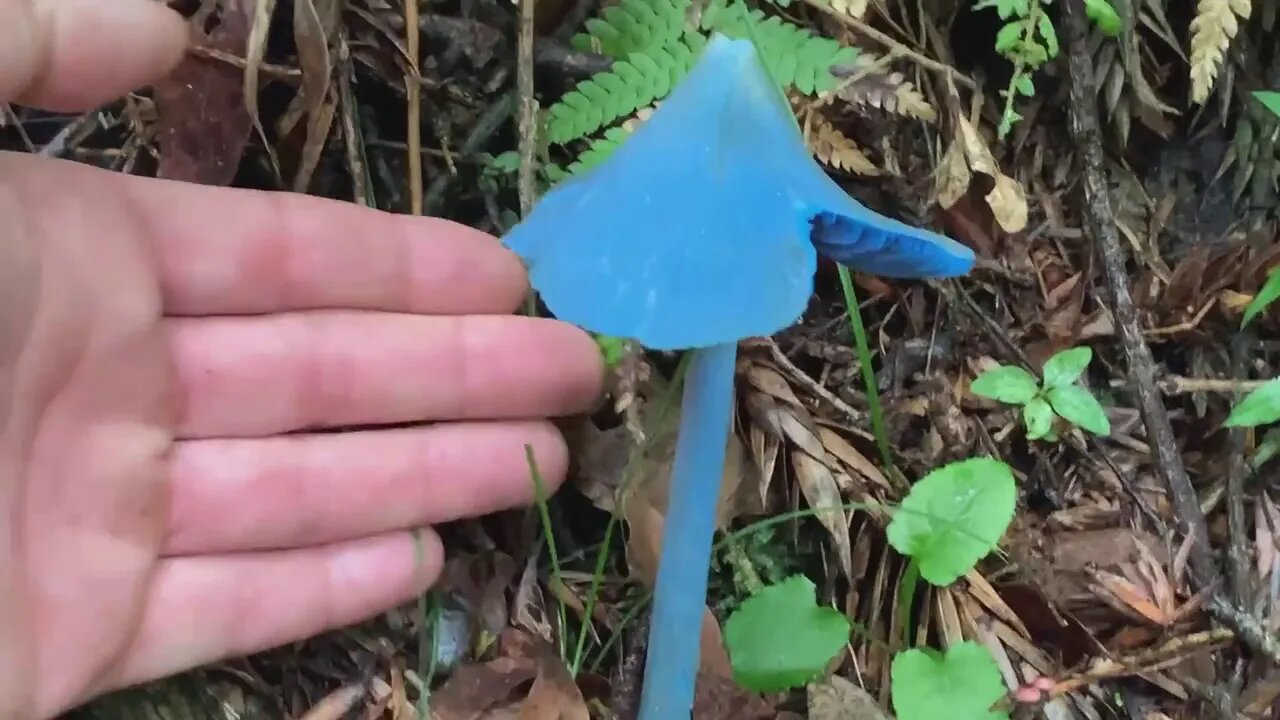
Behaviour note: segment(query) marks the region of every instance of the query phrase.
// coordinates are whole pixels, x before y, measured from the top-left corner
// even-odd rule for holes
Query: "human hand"
[[[529,502],[533,491],[523,448],[532,446],[548,484],[558,484],[568,464],[564,441],[546,418],[588,409],[601,391],[603,372],[595,345],[585,333],[559,322],[511,316],[527,289],[519,261],[488,236],[445,221],[395,216],[317,198],[194,186],[119,175],[67,162],[0,153],[0,717],[18,720],[50,717],[103,692],[229,656],[246,654],[363,619],[420,593],[436,578],[442,563],[440,539],[422,526]],[[154,79],[178,62],[187,33],[180,18],[152,0],[0,0],[0,98],[58,110],[86,109]],[[320,433],[322,429],[425,421],[435,425]]]

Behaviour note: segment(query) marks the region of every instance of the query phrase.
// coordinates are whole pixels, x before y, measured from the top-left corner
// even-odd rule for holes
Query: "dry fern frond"
[[[866,14],[869,4],[869,0],[829,0],[829,5],[835,10],[850,17],[857,19],[861,19]]]
[[[857,57],[847,75],[867,73],[853,82],[843,86],[837,93],[837,97],[853,105],[875,107],[895,114],[931,122],[936,119],[936,111],[913,84],[905,80],[902,73],[871,69],[881,63],[880,56],[864,52]]]
[[[1251,0],[1200,0],[1197,7],[1197,15],[1190,24],[1191,38],[1191,60],[1190,77],[1192,86],[1191,101],[1201,105],[1207,98],[1217,77],[1224,54],[1239,28],[1237,17],[1247,19],[1252,11]]]
[[[868,159],[856,143],[841,133],[824,118],[815,114],[811,116],[811,132],[808,138],[808,146],[818,160],[829,166],[861,175],[874,176],[882,174],[880,169]]]

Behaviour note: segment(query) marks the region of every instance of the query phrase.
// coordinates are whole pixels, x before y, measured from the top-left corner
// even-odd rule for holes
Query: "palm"
[[[530,443],[553,482],[565,472],[564,442],[544,417],[585,409],[599,391],[600,363],[588,336],[558,323],[509,316],[525,292],[519,264],[488,237],[442,222],[422,224],[337,204],[127,178],[67,164],[0,154],[0,469],[0,512],[17,532],[0,535],[0,717],[52,714],[101,691],[233,654],[254,651],[362,618],[409,597],[433,580],[441,562],[438,541],[427,532],[424,568],[409,529],[527,501],[531,493],[523,447]],[[425,427],[312,434],[307,429],[451,420]]]

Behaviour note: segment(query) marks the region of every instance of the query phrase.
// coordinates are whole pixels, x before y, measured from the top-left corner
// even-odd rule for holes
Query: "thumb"
[[[118,97],[164,76],[180,61],[188,40],[187,27],[181,15],[155,0],[0,0],[0,103],[11,101],[51,111],[82,111]]]

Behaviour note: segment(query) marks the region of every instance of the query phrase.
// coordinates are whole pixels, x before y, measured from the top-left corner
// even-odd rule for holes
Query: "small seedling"
[[[1008,404],[1022,405],[1028,440],[1044,439],[1055,441],[1057,437],[1053,430],[1053,418],[1055,414],[1073,424],[1094,434],[1104,436],[1110,434],[1110,424],[1103,408],[1090,392],[1076,383],[1092,359],[1092,349],[1083,346],[1062,351],[1051,357],[1044,365],[1042,381],[1038,382],[1033,375],[1017,366],[998,366],[979,375],[971,384],[971,389],[975,394]]]

